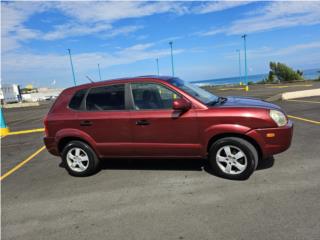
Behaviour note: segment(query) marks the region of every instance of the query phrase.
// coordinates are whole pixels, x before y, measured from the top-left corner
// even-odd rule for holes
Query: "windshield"
[[[189,94],[203,103],[207,104],[218,101],[218,97],[207,91],[197,86],[182,80],[178,78],[175,78],[168,80],[168,82],[177,87],[181,89]]]

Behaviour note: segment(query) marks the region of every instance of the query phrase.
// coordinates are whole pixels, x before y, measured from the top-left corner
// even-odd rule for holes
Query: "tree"
[[[268,82],[274,82],[277,80],[281,82],[288,82],[296,80],[303,80],[303,72],[299,70],[298,71],[294,71],[293,69],[282,63],[270,62],[270,70],[268,78]]]

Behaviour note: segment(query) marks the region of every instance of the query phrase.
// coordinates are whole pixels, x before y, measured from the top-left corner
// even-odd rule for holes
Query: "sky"
[[[286,2],[282,1],[257,2],[249,1],[190,2],[160,1],[95,2],[91,1],[74,2],[69,1],[55,2],[39,1],[35,2],[1,2],[1,83],[15,83],[24,86],[31,83],[36,87],[69,87],[74,85],[67,48],[71,49],[77,84],[88,83],[86,75],[99,82],[98,64],[100,65],[102,80],[143,75],[157,74],[156,59],[159,59],[160,75],[171,75],[171,62],[169,41],[173,41],[173,48],[175,75],[189,81],[210,79],[235,76],[239,75],[238,48],[241,54],[242,72],[244,72],[244,51],[242,35],[247,33],[247,58],[249,74],[267,73],[270,61],[283,62],[296,69],[320,68],[320,1],[303,2],[295,1]]]

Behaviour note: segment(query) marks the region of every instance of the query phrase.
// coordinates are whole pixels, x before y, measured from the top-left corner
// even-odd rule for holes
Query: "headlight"
[[[270,110],[270,116],[275,122],[279,127],[283,126],[287,124],[287,119],[285,115],[285,114],[280,111],[274,110]]]

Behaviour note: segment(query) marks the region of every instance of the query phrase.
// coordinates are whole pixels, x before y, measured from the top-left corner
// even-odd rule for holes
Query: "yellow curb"
[[[9,134],[10,131],[8,127],[6,128],[1,128],[0,131],[0,137],[4,137]]]

